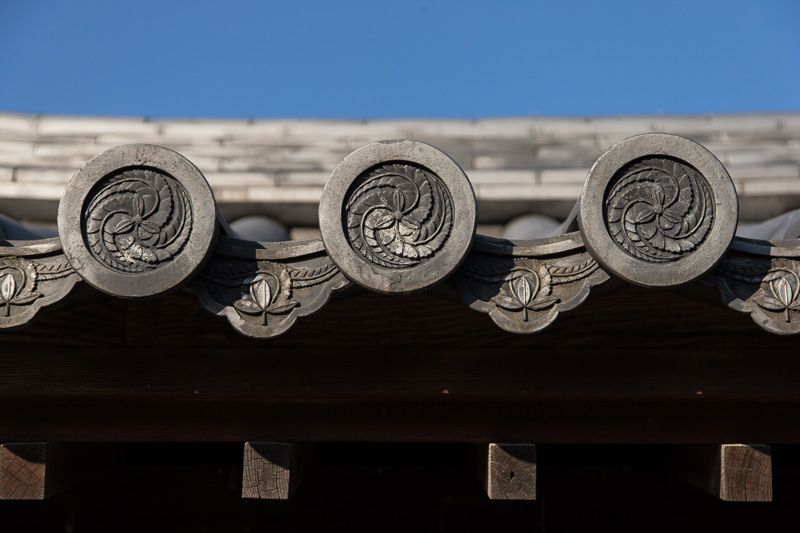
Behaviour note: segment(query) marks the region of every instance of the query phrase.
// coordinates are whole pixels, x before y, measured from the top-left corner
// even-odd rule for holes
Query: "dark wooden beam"
[[[301,483],[307,470],[308,450],[306,446],[291,443],[271,442],[246,442],[244,445],[242,498],[259,499],[286,500],[295,492]]]
[[[537,451],[535,444],[490,443],[486,445],[477,445],[478,452],[474,467],[479,478],[490,500],[536,500],[536,473]]]
[[[316,315],[303,318],[283,336],[266,340],[242,338],[225,321],[199,308],[196,300],[181,293],[144,301],[109,300],[46,313],[29,329],[4,333],[0,372],[0,440],[17,442],[158,441],[296,442],[301,441],[620,443],[800,442],[800,358],[795,357],[797,338],[770,335],[757,328],[748,317],[666,292],[631,288],[596,299],[560,318],[549,330],[531,336],[507,334],[486,317],[459,304],[427,293],[400,298],[364,293],[328,305]]]

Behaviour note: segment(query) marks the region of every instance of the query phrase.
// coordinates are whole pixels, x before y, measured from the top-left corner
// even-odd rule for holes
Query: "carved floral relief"
[[[234,327],[248,336],[269,337],[285,332],[299,316],[305,316],[318,310],[328,299],[332,291],[346,286],[348,282],[327,256],[300,258],[287,262],[267,260],[251,260],[217,255],[206,267],[195,284],[200,301],[210,311],[227,317]]]
[[[37,277],[37,272],[33,263],[22,258],[12,257],[0,259],[0,315],[8,318],[12,306],[24,306],[43,296],[40,292],[36,291]]]
[[[29,322],[42,306],[50,305],[64,298],[69,292],[77,280],[77,275],[62,254],[50,257],[41,257],[34,260],[23,257],[9,256],[0,258],[0,328],[21,326]]]
[[[241,291],[242,297],[233,304],[236,310],[245,315],[260,317],[262,325],[267,325],[268,315],[279,315],[287,313],[300,304],[290,299],[292,294],[292,279],[287,269],[276,263],[259,263],[259,269],[255,275],[246,279],[242,282]]]
[[[453,206],[447,189],[435,175],[417,166],[410,164],[386,164],[369,171],[355,182],[346,202],[345,215],[348,239],[353,249],[367,260],[382,267],[397,268],[414,266],[435,254],[444,244],[451,231],[453,216]]]
[[[669,158],[659,157],[649,157],[633,163],[622,169],[605,200],[606,217],[609,231],[618,246],[630,255],[646,262],[661,263],[671,262],[695,250],[706,239],[714,219],[714,201],[708,184],[703,176],[690,166]]]
[[[511,332],[528,333],[539,331],[552,323],[560,310],[568,310],[579,304],[588,296],[589,288],[609,278],[599,267],[595,260],[584,252],[557,259],[538,259],[527,257],[502,257],[483,255],[471,256],[459,270],[456,281],[462,300],[476,310],[488,313],[499,326]]]
[[[132,168],[102,179],[85,209],[84,218],[86,243],[94,256],[109,268],[126,273],[137,273],[155,269],[174,258],[183,248],[189,237],[192,227],[192,212],[188,196],[179,182],[170,176],[154,169]]]
[[[800,279],[796,270],[797,266],[793,264],[793,268],[781,267],[771,269],[761,282],[761,294],[753,300],[758,306],[766,310],[784,314],[786,323],[791,322],[794,317],[794,312],[800,311],[800,302],[798,302],[798,288],[800,288]]]
[[[725,304],[735,310],[749,314],[758,325],[771,332],[781,334],[789,334],[800,333],[800,262],[791,258],[744,255],[734,252],[729,254],[714,272],[706,278],[706,283],[717,286]]]

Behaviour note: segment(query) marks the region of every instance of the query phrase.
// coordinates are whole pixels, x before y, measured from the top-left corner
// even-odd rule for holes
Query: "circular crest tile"
[[[106,293],[126,298],[149,297],[165,293],[184,284],[201,268],[212,252],[217,233],[216,208],[212,192],[202,173],[188,160],[174,151],[155,145],[136,144],[116,147],[108,150],[89,161],[72,179],[59,206],[58,221],[59,233],[65,254],[75,270],[88,284]]]
[[[715,156],[701,145],[679,136],[664,134],[645,134],[626,139],[613,146],[599,158],[589,173],[581,197],[578,221],[585,245],[595,258],[607,271],[631,283],[649,287],[668,287],[684,284],[703,276],[720,261],[734,237],[738,219],[738,200],[732,180],[724,167]]]
[[[442,151],[415,140],[373,142],[348,155],[334,170],[323,191],[319,214],[322,239],[332,260],[350,280],[373,291],[400,294],[409,293],[427,288],[450,276],[466,257],[472,245],[476,226],[476,202],[471,184],[460,166]]]

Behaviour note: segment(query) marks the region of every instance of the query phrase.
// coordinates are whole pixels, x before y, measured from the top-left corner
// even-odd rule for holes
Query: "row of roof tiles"
[[[559,117],[522,117],[474,119],[321,120],[315,119],[162,119],[45,115],[0,113],[0,211],[9,211],[9,201],[21,198],[45,202],[46,206],[35,218],[48,218],[70,177],[87,161],[109,147],[136,142],[159,144],[176,150],[194,162],[207,177],[224,212],[227,204],[250,205],[255,211],[270,214],[270,206],[290,204],[316,204],[329,173],[347,154],[366,143],[381,139],[414,138],[434,145],[448,153],[468,172],[480,204],[515,202],[517,210],[481,209],[485,222],[504,222],[501,217],[542,210],[542,203],[560,201],[564,207],[543,210],[557,215],[578,198],[587,172],[598,156],[619,140],[638,133],[668,132],[686,136],[706,146],[726,165],[743,201],[744,219],[762,219],[800,206],[800,113],[765,113],[687,116]],[[28,218],[11,208],[13,216]]]

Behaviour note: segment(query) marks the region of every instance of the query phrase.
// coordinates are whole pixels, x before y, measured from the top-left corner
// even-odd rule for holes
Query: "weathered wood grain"
[[[772,501],[772,471],[771,446],[762,444],[724,444],[720,445],[680,446],[672,460],[676,472],[687,482],[725,501],[743,502]]]
[[[771,447],[763,444],[725,444],[720,446],[719,454],[720,458],[719,497],[726,501],[766,502],[772,501],[772,470]]]
[[[303,447],[291,443],[269,442],[246,442],[244,446],[243,465],[243,478],[242,497],[253,499],[286,500],[296,491],[305,476],[306,468]]]
[[[490,500],[536,500],[536,474],[537,452],[536,444],[489,443],[488,445],[479,445],[479,451],[480,455],[476,465],[479,478]]]
[[[0,446],[0,500],[40,500],[45,498],[46,490],[46,469],[47,443],[5,443]]]
[[[116,459],[111,449],[103,445],[47,442],[8,442],[0,445],[0,500],[39,500],[48,498],[62,491],[77,485],[105,471]]]

